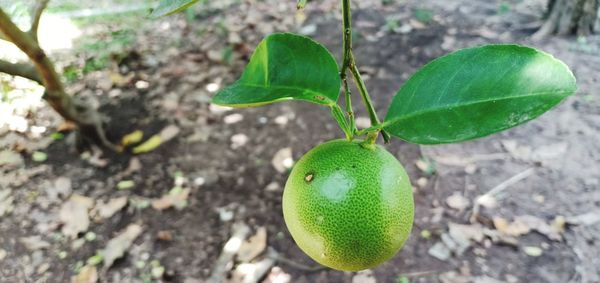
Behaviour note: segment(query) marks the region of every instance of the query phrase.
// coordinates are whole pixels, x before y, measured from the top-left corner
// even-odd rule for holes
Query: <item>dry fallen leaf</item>
[[[351,282],[354,283],[376,283],[376,280],[371,270],[363,270],[354,275]]]
[[[462,238],[468,240],[474,241],[480,243],[484,240],[483,226],[479,224],[467,225],[453,223],[449,223],[449,234],[452,238],[457,239]]]
[[[13,203],[14,199],[14,198],[11,194],[11,190],[7,189],[3,189],[5,190],[0,190],[0,217],[1,217],[13,211],[14,207]]]
[[[92,210],[91,215],[93,215],[95,219],[101,220],[102,219],[106,219],[111,217],[117,212],[124,208],[128,202],[128,198],[126,196],[110,199],[106,204],[103,200],[98,201],[94,209]]]
[[[24,160],[21,154],[15,152],[11,150],[2,150],[4,151],[0,151],[0,169],[1,167],[12,168],[17,168],[24,164]]]
[[[445,261],[449,259],[451,255],[451,250],[442,242],[438,242],[432,246],[428,251],[428,254],[442,261]]]
[[[137,224],[130,224],[126,229],[117,236],[111,239],[107,244],[104,250],[100,251],[104,261],[104,267],[107,268],[111,266],[114,262],[118,258],[122,257],[132,244],[135,239],[140,235],[142,231],[142,227]]]
[[[473,278],[469,275],[461,274],[459,272],[455,271],[449,271],[444,273],[440,274],[439,279],[442,283],[468,283],[473,282]]]
[[[50,243],[46,242],[47,241],[42,240],[41,236],[37,235],[35,236],[23,237],[18,240],[24,245],[27,250],[32,251],[49,248],[51,246]]]
[[[231,135],[230,141],[231,139],[231,147],[232,149],[236,149],[241,147],[245,145],[248,141],[249,139],[247,135],[243,134],[239,133],[241,134],[236,134],[232,136]]]
[[[228,273],[229,269],[233,266],[233,258],[239,250],[244,240],[250,232],[250,228],[246,224],[242,223],[234,223],[232,226],[232,233],[231,237],[225,244],[216,262],[214,263],[211,275],[206,282],[215,283],[224,281],[224,276]]]
[[[261,277],[262,279],[266,275],[276,262],[272,257],[266,257],[261,260],[257,262],[253,263],[243,263],[239,264],[233,272],[231,280],[227,282],[233,283],[235,282],[246,283],[250,283],[261,282]],[[282,282],[290,282],[289,280]],[[277,280],[273,282],[278,282]]]
[[[157,235],[157,239],[163,241],[171,241],[173,238],[173,236],[171,232],[167,230],[160,230],[162,231],[158,231]]]
[[[463,211],[470,205],[470,201],[459,193],[455,192],[453,195],[449,196],[446,200],[446,204],[451,208],[459,211]]]
[[[515,217],[514,221],[510,222],[504,218],[496,217],[493,220],[494,225],[497,230],[506,236],[517,237],[530,233],[532,231],[536,231],[546,236],[552,240],[558,241],[562,240],[562,234],[564,231],[566,220],[562,216],[557,217],[552,224],[547,223],[546,221],[537,217],[529,215]]]
[[[284,173],[292,167],[294,162],[292,156],[292,148],[290,147],[286,147],[288,148],[283,148],[277,151],[273,158],[271,163],[276,170],[281,173]]]
[[[90,222],[88,214],[89,209],[93,207],[94,203],[93,199],[79,195],[72,195],[67,202],[64,203],[61,208],[59,214],[59,218],[63,225],[61,230],[64,235],[72,238],[76,238],[78,234],[87,230],[89,226]]]
[[[174,125],[169,125],[162,129],[159,135],[163,143],[164,143],[172,139],[179,134],[180,130],[180,128]]]
[[[47,191],[48,196],[53,200],[58,200],[60,196],[61,197],[63,198],[67,197],[71,194],[72,190],[72,182],[70,178],[64,177],[58,177],[54,182],[53,186],[48,190]]]
[[[122,137],[121,141],[121,145],[125,147],[129,145],[138,143],[142,140],[144,135],[143,131],[139,130],[137,130],[133,132]]]
[[[563,216],[556,216],[552,223],[549,223],[542,219],[534,216],[528,215],[520,216],[515,218],[515,221],[520,221],[527,224],[531,229],[536,231],[546,236],[550,239],[556,241],[562,241],[562,233],[564,232],[566,221]]]
[[[126,170],[123,171],[119,176],[122,178],[126,177],[132,174],[141,170],[142,168],[142,164],[138,157],[134,157],[130,159],[129,164]]]
[[[72,283],[96,283],[98,280],[98,275],[96,267],[91,265],[85,265],[80,271],[77,275],[72,277],[71,282]]]
[[[255,235],[251,237],[242,244],[238,253],[238,259],[243,262],[248,262],[252,260],[259,255],[266,249],[267,245],[267,231],[265,227],[260,227]]]
[[[526,223],[522,221],[518,220],[511,222],[501,217],[494,217],[493,220],[494,225],[497,230],[506,235],[516,237],[527,234],[531,231],[531,227]]]
[[[179,210],[184,208],[187,204],[187,200],[191,191],[189,188],[183,189],[179,187],[175,187],[167,194],[163,196],[159,199],[152,201],[152,207],[157,210],[164,210],[169,208],[174,207]]]

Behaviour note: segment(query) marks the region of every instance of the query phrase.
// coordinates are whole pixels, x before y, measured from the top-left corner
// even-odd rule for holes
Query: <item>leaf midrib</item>
[[[285,86],[271,85],[267,86],[255,84],[245,83],[238,83],[237,85],[252,87],[266,89],[275,89],[292,90],[299,91],[311,94],[312,95],[317,95],[321,97],[325,100],[329,102],[325,104],[330,106],[336,103],[326,95],[322,93],[314,91],[309,89],[290,86]],[[290,98],[294,99],[296,98],[292,97]]]

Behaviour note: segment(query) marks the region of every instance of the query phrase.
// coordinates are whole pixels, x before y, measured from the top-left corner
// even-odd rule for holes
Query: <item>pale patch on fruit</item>
[[[347,175],[342,172],[336,172],[324,178],[319,179],[323,182],[319,187],[321,188],[320,192],[322,196],[326,197],[330,201],[335,202],[339,202],[344,200],[347,196],[349,190],[356,186],[356,183],[353,177]]]
[[[311,182],[313,180],[314,176],[314,174],[313,173],[309,173],[304,177],[306,178],[304,178],[306,182]]]
[[[318,216],[316,219],[316,223],[318,224],[322,224],[324,221],[324,217],[322,216]]]

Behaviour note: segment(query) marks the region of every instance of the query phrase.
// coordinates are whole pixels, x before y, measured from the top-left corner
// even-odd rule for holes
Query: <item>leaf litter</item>
[[[61,230],[64,235],[73,239],[77,238],[78,234],[87,230],[90,224],[88,212],[94,205],[94,200],[90,198],[75,194],[70,197],[68,201],[63,204],[59,213],[59,219],[63,226],[62,226]]]
[[[104,264],[104,268],[109,268],[113,264],[115,260],[122,257],[137,238],[142,232],[143,230],[142,226],[137,224],[130,224],[120,233],[109,241],[106,246],[103,250],[99,252],[103,259]]]

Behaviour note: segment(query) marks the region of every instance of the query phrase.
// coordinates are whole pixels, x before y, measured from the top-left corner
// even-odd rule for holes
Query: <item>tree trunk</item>
[[[13,75],[25,77],[41,83],[45,88],[44,98],[51,106],[56,111],[65,119],[74,123],[78,126],[82,139],[85,144],[96,144],[114,150],[118,149],[106,137],[103,128],[103,118],[90,104],[74,98],[68,94],[66,92],[60,78],[54,68],[52,63],[45,53],[40,47],[35,36],[39,19],[34,19],[31,31],[26,33],[19,29],[11,20],[7,14],[0,8],[0,33],[8,40],[14,44],[29,57],[33,65],[6,62],[0,60],[0,71]],[[36,9],[43,10],[47,4],[47,0],[40,0],[41,5],[38,5]],[[41,14],[41,10],[34,15],[38,18]]]
[[[591,34],[600,32],[600,0],[549,0],[548,5],[547,19],[539,31],[533,35],[533,39],[542,39],[552,34],[563,35],[569,35],[573,34],[581,36],[586,36]]]

